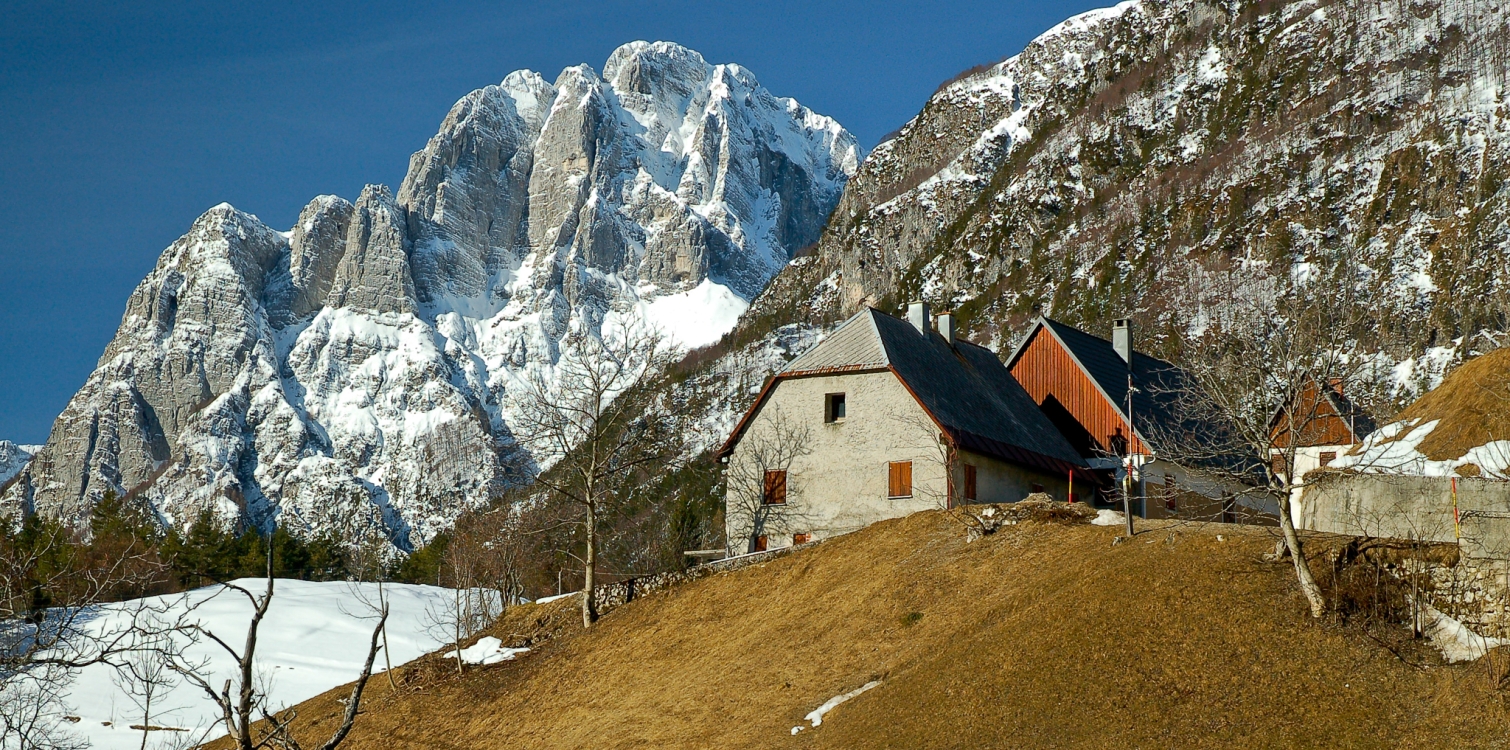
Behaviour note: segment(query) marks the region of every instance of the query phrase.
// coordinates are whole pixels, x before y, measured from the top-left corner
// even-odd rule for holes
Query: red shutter
[[[808,533],[798,533],[793,535],[793,544],[796,545],[807,544],[810,540],[812,536]]]
[[[912,461],[892,462],[888,464],[888,497],[910,497],[912,493]]]
[[[763,503],[769,505],[785,504],[787,495],[787,472],[783,470],[767,470],[764,474],[764,480]]]
[[[755,552],[762,552],[768,550],[768,540],[766,535],[760,535],[756,537]]]
[[[964,464],[964,499],[973,501],[977,499],[977,467],[969,464]]]

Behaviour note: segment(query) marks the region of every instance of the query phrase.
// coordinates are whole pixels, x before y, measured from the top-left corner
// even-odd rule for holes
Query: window
[[[764,474],[764,482],[762,503],[766,505],[781,505],[786,503],[787,495],[787,472],[783,470],[766,470]]]
[[[843,422],[846,416],[846,398],[844,393],[833,393],[825,395],[825,422],[830,423],[834,423]]]
[[[1172,511],[1177,510],[1177,497],[1178,489],[1174,475],[1165,473],[1164,478],[1165,482],[1164,487],[1164,494],[1165,506],[1167,510]]]
[[[756,537],[754,552],[763,552],[768,550],[768,539],[766,535],[760,535]]]
[[[902,462],[892,462],[888,464],[888,496],[893,498],[912,497],[912,461],[906,461]]]
[[[977,467],[969,464],[964,464],[964,500],[973,501],[977,499]]]
[[[793,535],[793,545],[800,545],[808,543],[811,541],[811,533],[798,533]]]
[[[1319,464],[1322,468],[1328,465],[1337,458],[1336,452],[1332,451],[1320,453]]]
[[[1277,476],[1282,477],[1286,474],[1285,469],[1286,462],[1283,453],[1277,453],[1272,456],[1271,462],[1273,473]]]

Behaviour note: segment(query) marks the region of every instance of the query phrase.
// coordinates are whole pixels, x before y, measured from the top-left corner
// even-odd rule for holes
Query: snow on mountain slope
[[[0,440],[0,485],[4,485],[24,469],[34,453],[38,450],[39,446],[18,445],[8,441]]]
[[[358,677],[365,658],[373,624],[367,603],[377,601],[377,584],[276,580],[274,600],[259,628],[257,674],[273,708],[292,706]],[[98,750],[139,748],[144,734],[129,727],[144,724],[142,711],[107,665],[94,665],[78,671],[66,699],[78,721],[69,727]],[[162,622],[170,623],[194,607],[194,619],[228,643],[242,644],[253,607],[243,595],[216,585],[181,594],[109,604],[85,626],[95,633],[112,633],[129,626],[135,613],[143,606],[153,609]],[[441,614],[452,593],[449,588],[389,583],[384,592],[391,605],[387,627],[388,659],[395,668],[442,646],[442,635],[431,627],[432,618]],[[180,680],[154,696],[150,725],[170,728],[153,734],[147,746],[184,739],[207,740],[225,735],[223,725],[218,724],[214,704],[196,687]],[[208,660],[200,674],[216,685],[235,676],[235,662],[213,644],[180,642],[190,660]],[[265,579],[244,579],[231,582],[259,593],[265,589]],[[381,654],[375,663],[374,674],[386,668]]]
[[[561,340],[572,329],[598,330],[605,320],[639,308],[684,347],[714,342],[797,250],[815,242],[861,156],[854,139],[838,123],[767,91],[739,65],[715,65],[675,44],[635,42],[615,50],[600,75],[585,65],[567,69],[552,83],[526,70],[461,98],[424,149],[414,154],[396,197],[384,186],[368,186],[354,202],[329,195],[314,199],[287,233],[226,205],[214,207],[168,249],[128,302],[122,323],[95,371],[55,424],[49,442],[3,497],[7,506],[78,519],[107,491],[147,499],[165,524],[186,524],[206,510],[263,527],[282,522],[297,533],[353,535],[375,525],[401,548],[424,542],[467,507],[479,505],[511,481],[518,449],[508,430],[510,387],[527,373],[557,362]]]
[[[1354,0],[1211,3],[1194,0],[1132,0],[1061,23],[1011,57],[941,86],[916,116],[870,154],[851,180],[819,247],[778,275],[745,315],[745,341],[793,322],[825,328],[866,304],[893,310],[918,297],[958,313],[974,339],[1007,349],[1040,312],[1103,333],[1115,318],[1134,317],[1142,349],[1178,360],[1182,340],[1195,326],[1201,281],[1237,265],[1279,278],[1305,276],[1324,284],[1352,283],[1375,324],[1360,339],[1391,379],[1381,385],[1392,410],[1435,384],[1453,361],[1500,345],[1510,314],[1510,133],[1504,103],[1510,84],[1510,36],[1504,0],[1444,0],[1395,6]],[[1361,263],[1360,279],[1345,282],[1326,275],[1341,256]]]

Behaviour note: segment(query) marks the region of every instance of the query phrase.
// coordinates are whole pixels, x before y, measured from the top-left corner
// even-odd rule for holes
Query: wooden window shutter
[[[901,462],[892,462],[888,464],[888,496],[893,498],[900,497],[910,497],[912,493],[912,461],[903,461]]]
[[[764,474],[763,503],[769,505],[785,504],[787,497],[787,472],[783,470],[767,470]]]
[[[1327,466],[1332,462],[1336,460],[1337,456],[1336,452],[1332,451],[1322,452],[1319,457],[1321,466]]]
[[[768,537],[765,535],[760,535],[756,537],[755,552],[763,552],[768,550]]]
[[[809,543],[811,540],[811,533],[797,533],[793,535],[793,545],[799,545]]]
[[[964,499],[973,501],[977,499],[977,467],[969,464],[964,464]]]

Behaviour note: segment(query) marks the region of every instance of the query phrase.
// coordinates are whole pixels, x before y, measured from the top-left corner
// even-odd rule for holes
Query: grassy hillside
[[[1352,627],[1308,621],[1287,565],[1261,561],[1274,542],[1268,530],[1209,525],[1153,525],[1130,541],[1114,545],[1118,528],[1021,523],[969,544],[963,528],[941,513],[922,513],[826,542],[755,567],[714,576],[619,607],[588,632],[575,623],[574,600],[514,608],[493,630],[513,646],[533,638],[535,650],[519,660],[454,676],[432,658],[404,671],[405,687],[396,693],[379,676],[347,748],[1196,747],[1510,747],[1510,717],[1483,664],[1461,667],[1431,666],[1425,649],[1408,650],[1403,659]],[[828,713],[821,727],[790,734],[803,716],[827,700],[878,678],[883,684]],[[299,707],[300,719],[328,732],[343,688]]]

